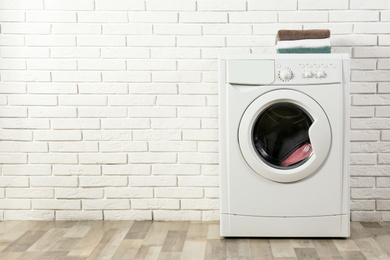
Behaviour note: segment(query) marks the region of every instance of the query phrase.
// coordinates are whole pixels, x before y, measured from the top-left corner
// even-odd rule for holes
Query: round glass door
[[[288,183],[301,180],[315,173],[319,167],[323,164],[327,157],[330,150],[332,138],[330,123],[322,107],[314,100],[309,96],[301,92],[289,89],[280,89],[265,93],[254,100],[246,109],[241,119],[238,131],[238,142],[244,159],[253,170],[256,173],[272,181]]]
[[[313,120],[308,113],[302,108],[292,103],[282,102],[270,106],[263,111],[254,122],[252,137],[254,147],[261,159],[270,166],[280,169],[287,169],[297,167],[305,162],[310,158],[312,151],[309,135],[309,129],[313,122]]]

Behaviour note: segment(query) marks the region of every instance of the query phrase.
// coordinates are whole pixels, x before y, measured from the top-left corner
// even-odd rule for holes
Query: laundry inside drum
[[[308,132],[313,120],[307,111],[295,104],[286,102],[271,105],[267,108],[259,115],[255,121],[252,134],[252,139],[254,147],[261,159],[272,167],[286,169],[294,168],[299,166],[306,162],[310,157],[312,153],[312,148]]]

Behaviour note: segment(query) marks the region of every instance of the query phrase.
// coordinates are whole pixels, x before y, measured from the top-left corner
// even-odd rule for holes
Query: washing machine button
[[[313,76],[312,72],[308,71],[305,71],[303,74],[303,78],[312,78]]]
[[[324,72],[320,71],[316,73],[316,77],[319,78],[325,78],[326,76],[326,74]]]

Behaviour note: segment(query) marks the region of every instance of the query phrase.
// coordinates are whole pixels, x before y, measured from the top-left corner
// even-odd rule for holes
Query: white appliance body
[[[277,54],[275,55],[263,55],[221,56],[219,60],[220,132],[220,197],[221,201],[220,218],[221,236],[230,237],[348,237],[350,233],[349,188],[349,57],[343,54],[298,55],[294,54]],[[260,156],[254,145],[254,126],[260,115],[276,104],[292,104],[305,112],[312,121],[308,134],[310,138],[313,153],[307,159],[293,167],[277,167]]]

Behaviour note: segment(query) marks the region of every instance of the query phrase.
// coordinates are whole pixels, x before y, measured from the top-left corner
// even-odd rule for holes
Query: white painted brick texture
[[[295,0],[264,1],[260,0],[195,1],[121,0],[2,0],[0,4],[0,168],[0,220],[26,219],[37,220],[121,220],[125,219],[148,220],[189,220],[206,221],[218,219],[219,207],[217,56],[221,53],[275,53],[274,40],[277,29],[296,29],[327,28],[332,30],[331,42],[336,52],[348,52],[351,56],[351,197],[352,219],[366,221],[389,221],[390,201],[390,22],[389,0],[331,0],[327,1]]]

